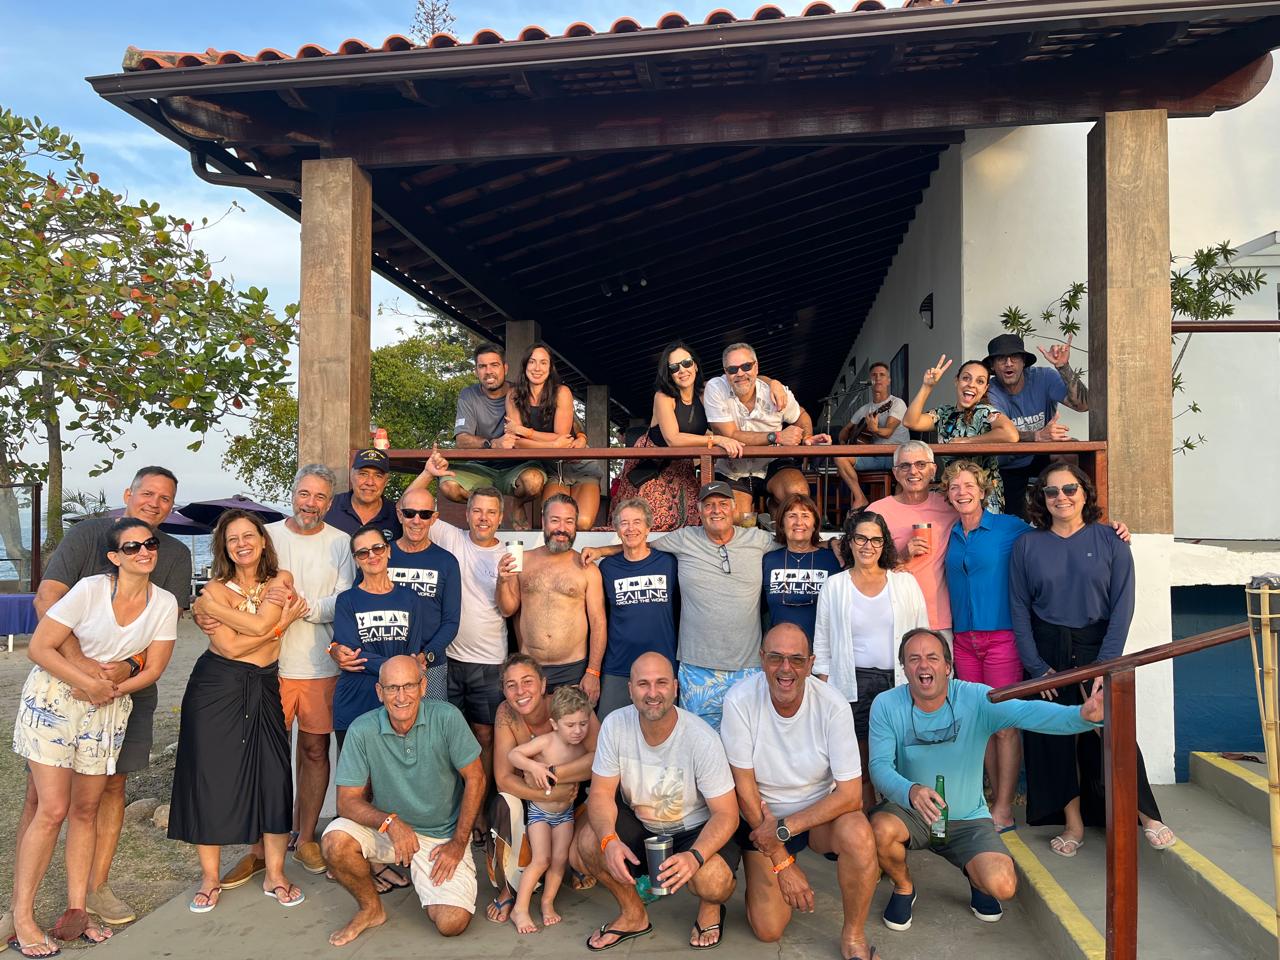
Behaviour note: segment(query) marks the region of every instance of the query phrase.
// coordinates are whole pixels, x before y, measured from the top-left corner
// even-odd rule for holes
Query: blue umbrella
[[[179,508],[174,512],[200,524],[213,528],[222,513],[228,510],[239,509],[258,515],[265,524],[284,519],[284,514],[273,508],[256,502],[241,494],[237,494],[230,497],[204,501],[196,501]]]

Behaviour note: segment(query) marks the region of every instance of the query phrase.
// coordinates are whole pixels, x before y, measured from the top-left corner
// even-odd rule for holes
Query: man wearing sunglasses
[[[383,496],[388,480],[390,464],[387,454],[382,450],[370,448],[359,450],[354,454],[350,471],[350,491],[336,495],[325,517],[326,523],[350,535],[364,525],[378,525],[389,544],[400,537],[402,532],[395,502]]]
[[[880,867],[893,883],[893,892],[882,916],[887,927],[901,932],[910,928],[917,895],[907,864],[907,849],[931,849],[962,870],[971,888],[971,909],[976,919],[994,923],[1002,917],[1000,902],[1015,895],[1016,877],[1013,862],[995,830],[983,793],[983,765],[988,739],[999,730],[1013,728],[1060,736],[1095,730],[1103,720],[1102,686],[1099,682],[1082,706],[1064,706],[1045,700],[1015,700],[993,705],[987,699],[989,686],[952,679],[953,663],[949,645],[937,630],[918,628],[905,633],[897,653],[908,682],[878,696],[871,707],[870,728],[870,776],[884,799],[870,814]],[[947,807],[946,840],[938,846],[930,846],[930,828]],[[945,802],[932,786],[940,774],[945,778]]]
[[[159,695],[154,684],[132,694],[133,705],[114,773],[108,776],[97,817],[97,835],[86,909],[108,924],[126,923],[137,918],[134,909],[114,894],[107,879],[123,825],[126,775],[147,768],[153,737],[153,718]],[[174,594],[182,611],[190,607],[192,560],[187,546],[158,529],[172,511],[178,482],[172,471],[158,465],[140,468],[124,493],[124,517],[140,520],[153,527],[159,548],[150,582]],[[113,569],[107,560],[109,531],[117,518],[105,517],[85,519],[69,528],[48,562],[34,600],[35,613],[41,616],[83,578]],[[63,647],[63,654],[81,662],[82,668],[117,682],[132,675],[129,663],[97,664],[82,657],[74,634]],[[27,796],[18,827],[18,844],[37,810],[36,793],[28,778]]]
[[[813,888],[795,856],[807,847],[835,857],[844,913],[840,948],[842,958],[869,960],[874,954],[865,936],[865,922],[878,877],[874,837],[862,807],[862,768],[852,715],[843,696],[826,683],[810,678],[814,661],[809,637],[795,624],[785,623],[774,626],[765,636],[758,655],[763,672],[737,683],[725,698],[721,734],[735,783],[741,819],[736,841],[745,854],[747,921],[759,941],[778,942],[796,910],[811,913],[816,909]]]
[[[760,380],[756,353],[748,343],[735,343],[726,348],[722,356],[725,375],[707,381],[703,401],[708,423],[716,434],[731,438],[748,447],[789,446],[831,443],[829,435],[814,435],[812,421],[788,389],[782,388],[787,403],[781,406],[775,403],[769,387]],[[715,463],[716,479],[728,482],[734,491],[735,521],[740,523],[752,510],[755,497],[767,495],[779,503],[791,493],[808,494],[808,486],[796,458],[757,457],[720,459]],[[764,513],[758,519],[762,528],[771,529],[771,518]]]

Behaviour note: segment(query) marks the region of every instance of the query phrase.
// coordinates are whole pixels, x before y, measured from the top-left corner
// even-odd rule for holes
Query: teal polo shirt
[[[465,783],[458,772],[480,756],[480,748],[461,712],[450,704],[423,699],[413,727],[402,737],[392,727],[386,709],[381,706],[358,717],[350,724],[339,758],[336,782],[341,787],[362,787],[371,783],[374,806],[387,812],[394,812],[418,833],[440,840],[453,837]]]

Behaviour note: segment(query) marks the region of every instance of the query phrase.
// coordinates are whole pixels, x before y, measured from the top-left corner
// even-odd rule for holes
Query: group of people
[[[340,946],[387,919],[378,894],[410,885],[437,932],[455,937],[469,926],[478,890],[471,847],[513,810],[526,822],[531,858],[518,880],[501,875],[487,918],[533,932],[532,896],[541,881],[541,923],[554,924],[560,882],[604,885],[620,908],[586,943],[602,951],[650,930],[637,875],[671,893],[686,885],[699,900],[689,945],[718,945],[739,862],[744,865],[748,922],[758,939],[779,940],[794,910],[813,910],[813,889],[795,856],[808,845],[834,859],[844,908],[842,956],[871,957],[864,921],[881,870],[895,885],[883,922],[906,930],[915,900],[905,850],[927,845],[946,805],[946,836],[932,847],[965,871],[977,918],[995,921],[1016,880],[997,833],[1013,828],[1013,792],[1025,758],[1029,823],[1064,823],[1052,852],[1073,857],[1100,811],[1099,696],[1068,687],[1045,700],[990,705],[985,690],[1113,656],[1122,650],[1134,606],[1133,566],[1124,526],[1101,523],[1093,484],[1073,463],[1051,463],[1025,484],[1025,519],[993,509],[1032,465],[953,460],[940,476],[929,445],[905,438],[891,457],[897,493],[851,513],[836,541],[821,541],[821,518],[796,460],[746,456],[750,448],[828,443],[783,384],[759,376],[751,346],[733,343],[724,353],[725,376],[704,383],[693,350],[676,343],[661,358],[652,425],[640,444],[718,448],[717,479],[701,484],[676,461],[647,477],[642,460],[628,465],[612,509],[618,544],[574,550],[578,531],[595,521],[602,477],[591,462],[450,461],[437,450],[397,502],[384,496],[391,464],[380,449],[355,453],[346,494],[329,466],[304,464],[294,479],[290,516],[273,524],[233,509],[214,528],[212,577],[192,604],[189,552],[159,530],[176,498],[177,478],[163,466],[140,469],[125,496],[125,518],[78,523],[54,553],[36,599],[40,619],[15,727],[14,750],[27,759],[31,782],[18,836],[11,945],[28,958],[55,955],[54,938],[99,942],[134,914],[107,882],[123,815],[125,776],[148,764],[155,685],[173,650],[179,611],[189,609],[210,645],[192,669],[183,704],[168,835],[198,846],[202,877],[189,909],[206,914],[231,890],[262,874],[262,891],[286,909],[305,901],[285,862],[338,881],[356,901],[355,915],[329,939]],[[476,349],[477,383],[458,398],[457,449],[584,446],[547,347],[535,343],[512,385],[500,347]],[[870,431],[937,428],[957,442],[992,430],[1058,435],[1053,409],[1003,414],[982,404],[990,385],[986,364],[961,367],[955,408],[922,412],[928,393],[950,366],[943,357],[909,407],[866,414]],[[1084,388],[1057,349],[1048,353],[1062,389],[1028,377],[1034,356],[987,358],[1010,396],[1084,404]],[[34,896],[66,820],[67,910],[47,935],[33,919]],[[498,539],[507,498],[538,504],[544,545],[526,552]],[[1173,844],[1143,775],[1140,808],[1149,843]],[[439,518],[432,489],[465,503],[465,528]],[[773,501],[772,524],[742,525],[761,495]],[[669,854],[650,870],[643,847],[653,836],[670,840]],[[332,777],[339,816],[319,831],[320,808]],[[222,871],[221,846],[252,844],[241,861]],[[878,364],[872,382],[883,407],[889,370]],[[984,762],[995,799],[989,811],[983,792]],[[333,732],[339,748],[336,777],[329,762]],[[946,776],[945,802],[930,784]]]

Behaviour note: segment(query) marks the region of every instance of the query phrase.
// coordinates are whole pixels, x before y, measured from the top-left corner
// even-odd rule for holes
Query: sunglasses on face
[[[680,361],[670,362],[667,364],[669,372],[674,374],[681,368],[687,369],[694,366],[694,362],[691,358],[687,358]]]
[[[404,508],[400,508],[401,515],[406,519],[420,518],[424,520],[428,520],[432,518],[436,511],[433,509],[426,509]]]
[[[371,556],[380,556],[389,549],[386,543],[381,543],[361,548],[353,551],[353,557],[360,562],[367,559]]]
[[[144,549],[154,553],[158,550],[159,542],[158,538],[152,537],[142,541],[127,541],[121,544],[118,548],[118,552],[126,556],[134,556]]]
[[[726,365],[724,369],[727,375],[734,375],[740,372],[750,372],[755,365],[755,361],[751,361],[736,365]]]
[[[771,668],[779,668],[785,663],[789,664],[795,672],[803,670],[809,661],[811,655],[786,655],[768,651],[764,656],[765,663]]]
[[[894,470],[906,472],[922,472],[933,462],[921,460],[910,462],[900,462],[894,468]]]
[[[1069,497],[1074,497],[1081,487],[1078,483],[1071,483],[1060,486],[1044,486],[1043,493],[1046,499],[1054,499],[1061,493]]]

